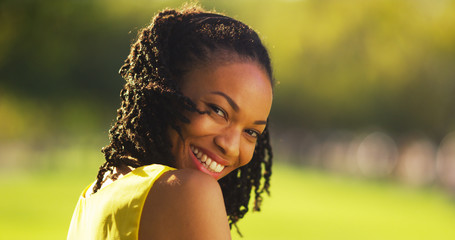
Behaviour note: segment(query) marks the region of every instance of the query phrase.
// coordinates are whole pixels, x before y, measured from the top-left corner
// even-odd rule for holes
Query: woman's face
[[[170,137],[172,144],[172,152],[175,158],[177,169],[188,168],[196,169],[212,176],[218,180],[234,170],[249,163],[253,155],[257,138],[264,131],[272,103],[272,88],[270,80],[266,72],[256,62],[248,61],[241,61],[222,64],[212,63],[196,69],[186,74],[182,82],[181,91],[195,103],[198,109],[208,114],[193,113],[189,112],[185,115],[192,121],[188,124],[181,124],[181,138],[175,130],[170,130]]]

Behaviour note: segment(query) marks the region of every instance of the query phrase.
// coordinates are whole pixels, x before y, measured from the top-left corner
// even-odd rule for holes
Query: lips
[[[194,146],[190,146],[192,152],[202,166],[210,172],[213,173],[219,173],[226,167],[222,165],[215,161],[204,153],[203,151],[198,148]]]

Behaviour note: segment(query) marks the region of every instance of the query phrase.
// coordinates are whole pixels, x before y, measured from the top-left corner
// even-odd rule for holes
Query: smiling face
[[[181,91],[194,102],[199,110],[208,114],[202,114],[194,112],[185,114],[190,119],[190,124],[181,124],[181,138],[175,130],[170,130],[170,137],[172,144],[172,151],[178,169],[187,168],[197,169],[210,175],[218,180],[234,170],[249,163],[253,155],[257,138],[264,131],[271,107],[272,101],[272,89],[271,82],[266,72],[256,62],[246,61],[229,62],[224,64],[213,63],[193,70],[186,74],[181,85]]]

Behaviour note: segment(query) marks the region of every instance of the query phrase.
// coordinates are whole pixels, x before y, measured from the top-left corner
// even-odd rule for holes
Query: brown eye
[[[259,137],[260,133],[258,131],[250,129],[244,131],[250,136],[257,139]]]
[[[224,118],[226,118],[227,114],[219,107],[215,105],[210,105],[210,107],[214,113]]]

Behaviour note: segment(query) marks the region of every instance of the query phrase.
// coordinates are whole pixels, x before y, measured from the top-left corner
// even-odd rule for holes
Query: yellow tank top
[[[95,239],[138,239],[139,226],[142,210],[148,193],[156,179],[166,172],[175,169],[162,165],[154,164],[137,168],[88,197],[85,196],[87,191],[90,186],[83,191],[76,206],[71,222],[67,238],[68,240]]]

